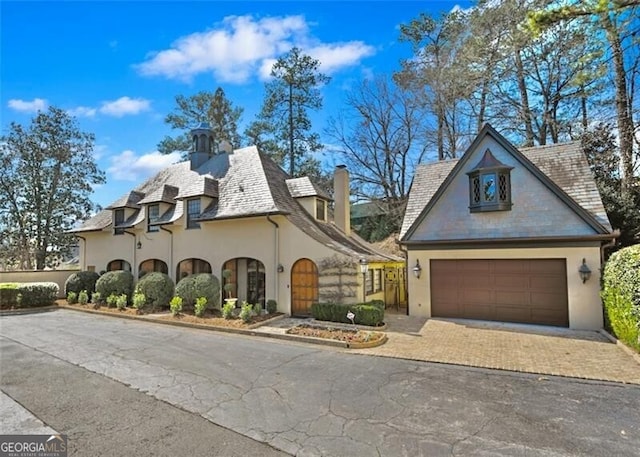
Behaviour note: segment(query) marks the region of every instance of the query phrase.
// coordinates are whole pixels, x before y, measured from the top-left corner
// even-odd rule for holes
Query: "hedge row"
[[[605,310],[605,327],[610,331],[620,340],[640,351],[640,245],[634,245],[615,252],[608,260],[604,268],[602,297]]]
[[[384,322],[384,302],[377,300],[375,302],[371,302],[356,304],[317,303],[312,304],[311,311],[314,318],[318,320],[343,323],[352,323],[346,315],[350,312],[354,314],[353,323],[360,325],[375,326],[381,326]]]
[[[54,304],[59,291],[59,286],[53,282],[32,282],[30,283],[6,283],[0,284],[0,305],[4,306],[21,307],[19,308],[45,306]]]

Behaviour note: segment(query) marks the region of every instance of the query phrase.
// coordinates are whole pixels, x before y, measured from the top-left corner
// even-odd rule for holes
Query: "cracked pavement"
[[[12,346],[28,347],[111,379],[253,439],[297,456],[351,456],[528,455],[553,456],[578,455],[636,455],[640,445],[640,387],[504,372],[352,354],[340,349],[176,327],[61,310],[37,315],[4,316],[0,320],[1,364],[12,363],[7,354]],[[2,389],[11,396],[2,375]]]

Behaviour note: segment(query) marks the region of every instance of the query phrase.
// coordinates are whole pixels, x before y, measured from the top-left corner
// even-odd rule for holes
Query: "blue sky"
[[[95,189],[92,199],[104,207],[160,169],[177,160],[177,156],[160,156],[155,147],[164,136],[178,134],[164,123],[164,118],[174,107],[176,94],[189,95],[222,87],[233,104],[244,108],[240,131],[253,120],[262,103],[264,85],[272,63],[294,45],[322,62],[321,70],[332,77],[332,82],[323,89],[324,109],[314,117],[314,130],[322,134],[325,120],[341,108],[346,91],[367,77],[378,74],[389,74],[399,68],[399,60],[411,56],[410,45],[398,43],[399,24],[408,22],[423,12],[438,15],[457,6],[467,8],[471,2],[466,1],[285,1],[231,2],[204,1],[170,2],[164,1],[58,2],[0,1],[0,70],[1,126],[4,134],[13,120],[26,126],[37,111],[51,105],[67,110],[77,117],[81,129],[95,134],[95,154],[100,168],[106,172],[108,183]],[[323,156],[324,163],[332,165],[331,157]]]

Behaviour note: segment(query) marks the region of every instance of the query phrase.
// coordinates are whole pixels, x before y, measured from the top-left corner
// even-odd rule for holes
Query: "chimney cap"
[[[338,169],[345,169],[347,168],[346,165],[342,164],[338,165],[335,167]]]

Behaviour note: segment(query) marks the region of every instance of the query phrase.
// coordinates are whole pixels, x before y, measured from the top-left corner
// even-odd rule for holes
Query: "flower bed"
[[[373,344],[377,343],[382,344],[386,339],[386,334],[381,332],[331,327],[325,327],[303,324],[292,328],[287,331],[287,334],[343,341],[349,343],[369,343]]]

